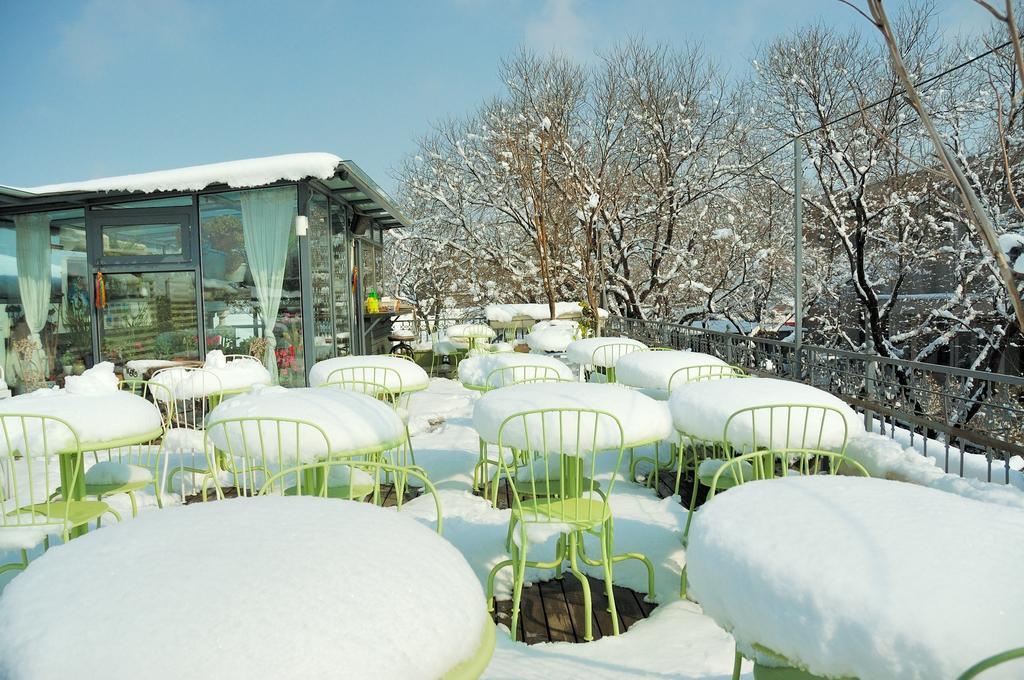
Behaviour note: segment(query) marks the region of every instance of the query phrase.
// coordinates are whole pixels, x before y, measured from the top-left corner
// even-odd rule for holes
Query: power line
[[[837,124],[856,116],[865,111],[893,100],[906,94],[906,90],[901,88],[897,92],[829,121],[823,123],[812,129],[799,133],[739,171],[740,175],[745,173],[759,165],[787,147],[796,140],[819,131],[828,126]],[[1012,39],[1005,42],[941,72],[919,81],[914,84],[914,88],[922,88],[944,77],[1012,45]],[[698,195],[694,199],[700,198],[725,186],[731,179]],[[1024,33],[1019,37],[1024,38]]]

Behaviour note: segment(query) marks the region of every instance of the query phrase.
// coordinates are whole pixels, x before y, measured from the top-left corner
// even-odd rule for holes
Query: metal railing
[[[605,324],[605,334],[629,336],[646,343],[708,353],[762,376],[777,376],[802,381],[838,396],[864,415],[866,430],[906,439],[921,452],[936,459],[946,472],[1007,483],[1021,474],[1011,468],[1012,457],[1024,455],[1024,377],[961,369],[810,345],[797,346],[791,342],[711,330],[658,321],[611,316]]]

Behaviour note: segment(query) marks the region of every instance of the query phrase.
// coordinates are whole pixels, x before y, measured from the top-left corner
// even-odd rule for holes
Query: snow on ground
[[[733,656],[732,638],[704,615],[696,604],[678,600],[679,575],[684,555],[680,540],[687,513],[677,499],[659,499],[653,491],[625,480],[626,459],[613,487],[610,500],[615,518],[615,552],[644,552],[655,566],[655,600],[661,604],[652,616],[619,636],[584,644],[554,643],[531,646],[511,641],[503,627],[498,633],[498,647],[484,677],[493,679],[572,677],[618,678],[645,677],[693,679],[730,678]],[[472,410],[480,395],[451,380],[434,378],[428,389],[411,395],[409,426],[416,459],[439,489],[444,517],[444,537],[464,555],[483,586],[490,567],[509,556],[504,547],[510,511],[495,509],[471,492],[473,468],[478,457],[478,436],[472,425]],[[637,561],[631,560],[615,565],[615,582],[646,594],[647,572]],[[431,527],[435,510],[429,497],[408,503],[402,510]],[[496,580],[497,596],[506,599],[511,595],[511,569],[505,569]],[[529,555],[544,559],[554,551],[554,537],[542,544],[530,544]],[[156,507],[150,489],[138,492],[142,514]],[[607,459],[597,477],[606,489],[612,476]],[[554,571],[528,570],[527,580],[551,578]],[[126,496],[109,499],[128,518]],[[14,560],[16,554],[0,552],[0,563]],[[596,554],[599,546],[588,538],[587,551]],[[10,573],[0,576],[0,588],[14,576]],[[592,576],[601,577],[600,569],[587,567]],[[637,449],[637,455],[651,454],[649,448]]]

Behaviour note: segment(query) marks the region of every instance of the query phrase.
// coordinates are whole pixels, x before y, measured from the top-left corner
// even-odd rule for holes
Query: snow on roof
[[[334,175],[342,159],[331,153],[297,153],[208,164],[175,169],[24,188],[19,190],[37,195],[76,192],[119,192],[196,191],[213,184],[224,184],[237,188],[265,185],[278,180],[298,180],[309,177],[326,179]]]

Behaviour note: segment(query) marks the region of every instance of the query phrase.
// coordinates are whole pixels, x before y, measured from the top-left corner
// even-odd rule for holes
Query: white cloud
[[[566,55],[584,59],[593,58],[594,48],[594,37],[592,28],[578,10],[579,3],[575,0],[546,0],[539,16],[525,24],[525,40],[528,47],[543,52],[557,51]]]

